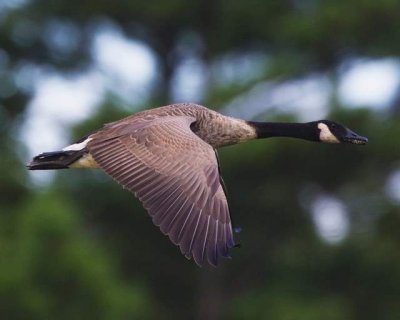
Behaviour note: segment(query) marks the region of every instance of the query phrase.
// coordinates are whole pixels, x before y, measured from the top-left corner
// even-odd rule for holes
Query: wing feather
[[[94,134],[88,144],[89,151],[101,168],[125,188],[129,190],[139,198],[152,218],[154,224],[160,227],[161,231],[168,236],[173,243],[179,246],[182,253],[188,258],[192,258],[200,266],[207,262],[213,266],[217,265],[220,256],[228,256],[229,249],[234,246],[232,229],[226,197],[221,183],[217,159],[213,148],[193,133],[189,125],[196,120],[192,117],[174,116],[143,123],[137,120],[132,123],[128,123],[106,126],[105,129]]]

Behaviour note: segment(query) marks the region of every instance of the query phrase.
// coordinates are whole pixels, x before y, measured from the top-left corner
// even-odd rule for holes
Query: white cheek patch
[[[87,138],[87,139],[80,143],[76,143],[68,146],[62,149],[62,151],[78,151],[84,149],[89,141],[93,139],[89,138]]]
[[[320,135],[319,137],[321,142],[330,143],[340,143],[340,142],[332,133],[326,124],[322,123],[318,123],[318,127],[320,130]]]

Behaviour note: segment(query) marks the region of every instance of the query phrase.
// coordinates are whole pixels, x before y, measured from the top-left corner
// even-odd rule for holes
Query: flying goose
[[[226,116],[200,105],[189,103],[182,103],[160,107],[140,112],[118,121],[107,124],[100,130],[59,151],[43,153],[35,157],[27,166],[30,170],[62,169],[71,168],[100,168],[120,184],[138,197],[152,218],[155,225],[159,226],[163,234],[167,235],[174,244],[179,246],[182,253],[189,259],[193,258],[200,267],[206,264],[216,266],[220,256],[228,257],[228,250],[235,246],[227,200],[220,175],[216,149],[254,139],[277,137],[289,137],[324,143],[348,143],[363,145],[367,143],[367,138],[358,135],[347,128],[333,121],[323,120],[305,123],[280,123],[247,121]]]

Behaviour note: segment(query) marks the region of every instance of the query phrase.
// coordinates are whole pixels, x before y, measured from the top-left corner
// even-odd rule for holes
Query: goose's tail
[[[83,156],[84,152],[83,150],[69,150],[67,151],[63,151],[47,152],[40,154],[34,158],[31,162],[26,165],[29,170],[40,170],[63,169],[67,169],[72,164],[78,160]]]

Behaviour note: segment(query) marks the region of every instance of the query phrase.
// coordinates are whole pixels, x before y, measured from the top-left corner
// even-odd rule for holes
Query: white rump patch
[[[321,142],[328,143],[340,143],[340,142],[330,130],[328,126],[326,124],[322,123],[318,123],[318,128],[320,129],[320,133],[319,137]]]
[[[62,149],[62,151],[79,151],[85,148],[88,142],[92,140],[92,138],[87,138],[87,139],[80,143],[76,143],[68,146]]]

